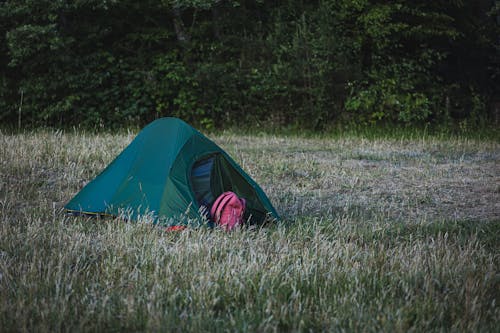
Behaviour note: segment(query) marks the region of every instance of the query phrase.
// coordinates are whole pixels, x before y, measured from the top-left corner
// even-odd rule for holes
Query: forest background
[[[309,1],[155,0],[75,0],[71,1],[37,0],[0,1],[0,122],[11,127],[104,127],[141,126],[159,117],[176,116],[206,130],[230,126],[260,127],[323,130],[337,126],[392,124],[400,126],[439,126],[475,129],[499,124],[500,102],[500,2],[481,0],[391,1],[357,0]]]

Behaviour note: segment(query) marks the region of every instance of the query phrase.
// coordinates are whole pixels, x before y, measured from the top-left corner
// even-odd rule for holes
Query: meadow
[[[40,130],[15,134],[0,132],[0,332],[112,331],[236,331],[240,332],[379,331],[401,332],[464,331],[475,332],[498,331],[500,321],[500,144],[495,140],[428,136],[373,138],[352,135],[328,137],[277,136],[266,134],[246,135],[226,132],[209,136],[226,150],[263,188],[280,214],[282,220],[259,227],[243,228],[227,234],[223,230],[203,228],[169,233],[147,221],[132,223],[117,219],[101,219],[67,216],[63,209],[64,204],[87,182],[99,173],[135,136],[136,132],[106,133]]]

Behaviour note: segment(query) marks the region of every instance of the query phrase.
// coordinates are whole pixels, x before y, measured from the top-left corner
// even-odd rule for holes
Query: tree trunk
[[[220,12],[217,6],[219,2],[212,7],[212,15],[213,29],[214,35],[216,40],[220,41],[221,39],[221,31],[219,25],[221,18]]]
[[[181,12],[180,8],[176,7],[173,8],[174,20],[174,26],[177,38],[177,39],[181,44],[185,44],[190,42],[190,37],[189,33],[186,29],[184,23],[182,19]]]

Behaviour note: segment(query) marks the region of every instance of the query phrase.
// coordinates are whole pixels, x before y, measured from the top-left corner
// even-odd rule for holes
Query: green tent
[[[80,191],[65,207],[69,211],[79,214],[124,215],[134,221],[145,215],[153,216],[154,222],[171,225],[192,222],[201,223],[204,212],[204,207],[209,208],[217,196],[226,191],[232,191],[247,201],[246,219],[253,223],[260,223],[268,217],[278,218],[278,214],[261,188],[240,167],[229,155],[212,141],[180,119],[172,118],[163,118],[155,121],[144,128],[137,136],[106,169]]]

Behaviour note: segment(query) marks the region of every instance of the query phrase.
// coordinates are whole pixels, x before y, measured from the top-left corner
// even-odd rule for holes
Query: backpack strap
[[[223,208],[231,199],[234,195],[234,193],[230,192],[225,192],[220,196],[219,196],[212,207],[211,212],[212,217],[217,223],[220,218],[220,213]]]
[[[219,222],[221,218],[222,213],[226,206],[232,198],[232,196],[231,194],[227,194],[221,201],[217,208],[215,212],[215,216],[216,222]]]
[[[215,201],[212,205],[210,210],[210,214],[212,217],[214,216],[216,211],[222,200],[225,196],[224,193],[217,197]]]

